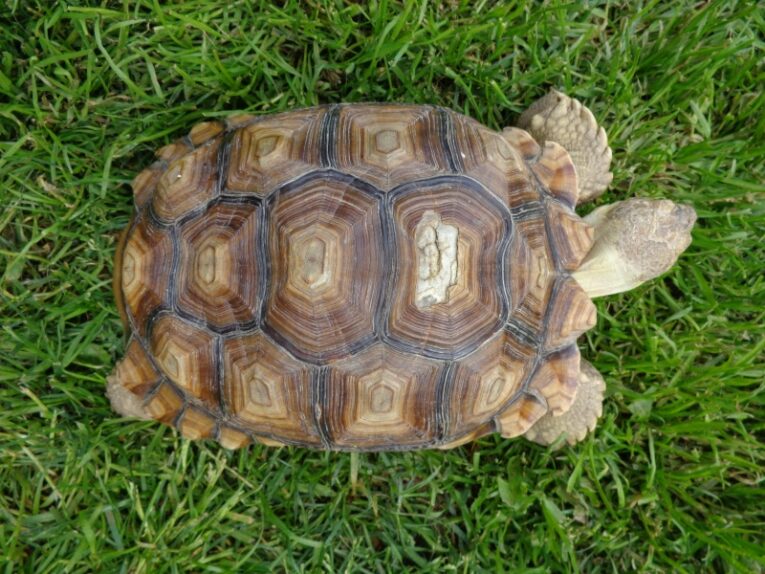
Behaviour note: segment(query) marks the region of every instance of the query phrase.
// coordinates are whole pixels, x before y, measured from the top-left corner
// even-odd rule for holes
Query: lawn
[[[439,572],[763,572],[765,568],[765,219],[765,20],[758,2],[567,2],[377,2],[343,5],[340,1],[273,4],[192,0],[170,6],[157,1],[87,2],[1,0],[0,17],[0,563],[3,572]],[[614,185],[598,204],[638,195],[692,203],[699,214],[693,244],[671,272],[631,292],[598,300],[598,326],[580,340],[581,353],[603,373],[609,388],[599,428],[581,444],[553,451],[522,440],[506,441],[495,435],[453,450],[360,455],[357,484],[350,480],[350,454],[254,446],[233,453],[211,443],[190,443],[162,425],[118,419],[104,396],[105,379],[126,344],[110,286],[116,238],[131,216],[131,177],[152,161],[153,150],[184,134],[195,122],[239,111],[262,113],[337,101],[402,101],[446,105],[499,130],[551,86],[586,102],[608,133],[614,153]]]

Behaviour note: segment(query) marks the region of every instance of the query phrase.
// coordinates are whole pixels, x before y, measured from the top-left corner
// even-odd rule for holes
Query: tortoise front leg
[[[612,181],[613,175],[610,171],[612,153],[607,141],[606,133],[597,123],[592,113],[578,101],[552,89],[549,93],[531,105],[518,119],[518,127],[528,131],[541,145],[550,140],[559,144],[569,153],[576,169],[578,184],[578,203],[592,200],[601,195]]]
[[[524,435],[528,439],[541,445],[549,445],[556,441],[561,435],[565,434],[566,442],[571,445],[584,439],[588,432],[594,430],[598,419],[602,413],[602,404],[605,388],[605,383],[601,375],[589,362],[582,359],[576,396],[568,411],[556,416],[549,411],[536,422]]]

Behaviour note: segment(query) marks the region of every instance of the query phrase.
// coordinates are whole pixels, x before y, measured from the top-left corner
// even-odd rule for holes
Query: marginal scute
[[[541,149],[539,145],[529,133],[522,129],[514,127],[506,127],[502,132],[502,137],[515,149],[519,152],[524,160],[528,162],[536,161],[541,153]]]
[[[529,391],[535,391],[544,398],[551,413],[555,416],[566,412],[575,398],[580,367],[580,355],[577,345],[573,345],[551,354],[542,359],[529,384]]]
[[[580,335],[595,326],[597,319],[597,310],[590,298],[574,279],[567,277],[562,277],[558,279],[548,313],[548,321],[545,345],[547,349],[555,349],[575,342]]]
[[[594,228],[581,218],[571,209],[556,201],[550,201],[547,205],[547,215],[549,222],[549,239],[555,251],[557,263],[561,268],[570,271],[577,269],[592,247],[594,238]]]
[[[185,311],[202,319],[216,328],[248,323],[255,320],[258,308],[258,301],[262,296],[257,285],[261,272],[256,250],[259,237],[258,207],[248,204],[228,204],[222,203],[214,206],[181,228],[181,238],[178,304]]]
[[[235,114],[225,118],[225,126],[228,131],[233,131],[252,124],[262,119],[262,117],[250,114]]]
[[[120,385],[133,394],[138,399],[144,399],[149,392],[155,387],[161,376],[154,367],[148,357],[140,342],[136,338],[132,338],[128,346],[124,358],[118,363],[114,373],[118,380]]]
[[[150,316],[157,308],[167,303],[167,291],[169,280],[168,270],[172,264],[172,247],[170,238],[167,232],[153,225],[146,218],[138,221],[128,236],[121,257],[121,285],[125,303],[133,317],[139,334],[145,334],[147,323]]]
[[[216,373],[213,357],[213,337],[204,330],[173,315],[163,314],[153,324],[151,330],[151,350],[160,368],[166,376],[185,392],[201,401],[210,408],[218,408],[218,401],[215,381]]]
[[[175,388],[168,382],[163,382],[148,400],[145,406],[146,413],[152,418],[167,424],[171,424],[182,408],[184,403],[183,398]]]
[[[495,420],[500,433],[505,438],[513,438],[523,434],[538,420],[547,412],[548,408],[543,398],[534,393],[524,392],[505,410],[496,416]]]
[[[305,110],[265,117],[238,129],[234,134],[230,146],[230,158],[226,186],[226,192],[243,193],[252,193],[261,197],[267,195],[278,186],[320,166],[320,146],[319,142],[321,121],[326,111],[323,107]]]
[[[249,435],[239,430],[227,425],[222,425],[219,430],[218,441],[224,448],[233,449],[241,448],[251,443],[252,441]]]
[[[553,195],[573,208],[576,204],[578,196],[577,177],[574,165],[567,151],[557,143],[549,141],[544,144],[541,156],[537,162],[532,165],[532,169],[544,187]]]
[[[338,169],[367,181],[384,191],[411,180],[428,178],[448,171],[448,162],[445,150],[438,135],[438,122],[436,110],[427,107],[399,105],[389,106],[354,105],[342,107],[339,114],[336,140]]]
[[[221,138],[217,138],[170,162],[158,183],[152,201],[153,211],[160,220],[170,222],[204,204],[215,196],[216,192],[215,186],[217,175],[217,156]]]
[[[462,436],[452,439],[448,439],[444,442],[437,445],[436,448],[442,450],[446,450],[458,447],[478,439],[484,436],[495,432],[494,424],[491,422],[486,422],[474,430]]]
[[[272,436],[281,437],[288,440],[318,447],[321,443],[318,431],[313,421],[313,375],[309,367],[291,357],[262,334],[252,334],[225,340],[223,344],[223,398],[226,410],[244,426],[255,434],[260,443]]]
[[[158,149],[155,154],[159,160],[169,163],[174,161],[182,157],[192,151],[193,149],[189,142],[182,138]]]
[[[331,363],[328,368],[326,378],[326,404],[321,407],[321,417],[334,444],[344,448],[370,448],[427,445],[435,440],[437,430],[436,411],[434,402],[442,368],[441,363],[418,356],[402,353],[378,343],[355,356]]]
[[[455,364],[450,396],[447,432],[447,440],[465,435],[480,427],[515,396],[533,367],[537,350],[533,347],[522,343],[505,332],[501,332],[473,353]]]
[[[216,425],[216,419],[202,410],[188,405],[176,426],[184,437],[194,440],[209,438],[213,435]]]
[[[164,168],[160,165],[154,165],[141,171],[131,182],[131,187],[133,191],[136,208],[140,210],[150,201],[158,183],[164,172]]]
[[[195,147],[200,145],[211,139],[219,134],[223,131],[224,127],[222,123],[215,121],[210,121],[197,124],[192,128],[189,134],[189,139]]]
[[[374,312],[378,305],[384,269],[382,232],[377,199],[351,184],[329,178],[316,178],[279,195],[270,212],[269,251],[271,270],[271,288],[266,305],[265,321],[267,329],[288,346],[291,352],[301,358],[317,361],[344,356],[374,336]]]
[[[387,326],[389,338],[400,348],[441,358],[451,358],[475,347],[500,329],[503,316],[503,301],[499,289],[501,268],[498,257],[509,223],[502,215],[499,206],[462,182],[449,181],[415,188],[393,198],[392,210],[395,226],[397,253],[397,268]],[[436,216],[442,225],[455,228],[457,237],[456,262],[456,283],[449,287],[445,300],[426,306],[418,305],[418,267],[417,230],[423,218]]]
[[[255,438],[258,443],[266,446],[279,448],[287,445],[283,442],[269,437],[261,436],[256,436]],[[305,437],[301,437],[300,442],[305,445]],[[308,446],[314,446],[309,443]]]

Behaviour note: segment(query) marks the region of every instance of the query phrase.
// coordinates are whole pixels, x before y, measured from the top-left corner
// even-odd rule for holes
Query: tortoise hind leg
[[[613,175],[609,170],[612,156],[605,131],[597,123],[592,113],[578,101],[552,89],[548,94],[533,103],[518,119],[518,127],[527,130],[541,145],[548,141],[553,141],[564,147],[569,154],[577,172],[579,194],[578,199],[579,203],[592,200],[601,195],[612,181]]]
[[[528,439],[541,445],[550,445],[560,436],[565,433],[567,442],[571,445],[584,439],[588,432],[594,430],[597,420],[602,415],[602,402],[605,389],[605,383],[599,372],[587,361],[581,359],[581,369],[575,398],[568,411],[557,416],[549,412],[539,419],[524,435]]]

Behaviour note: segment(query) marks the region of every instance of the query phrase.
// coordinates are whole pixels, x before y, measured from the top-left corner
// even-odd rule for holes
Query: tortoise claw
[[[602,404],[605,388],[605,382],[599,372],[588,361],[582,360],[576,396],[569,409],[565,412],[556,416],[550,411],[538,420],[524,435],[527,439],[542,445],[549,445],[555,442],[561,435],[565,434],[566,442],[571,445],[584,439],[587,433],[594,430],[598,419],[602,413]]]

